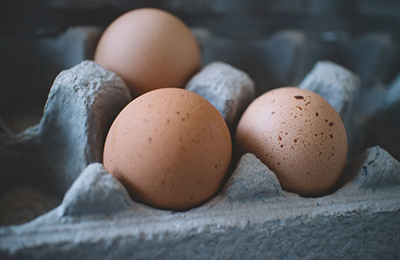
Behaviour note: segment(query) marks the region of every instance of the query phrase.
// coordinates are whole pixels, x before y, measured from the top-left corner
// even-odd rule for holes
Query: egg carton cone
[[[237,160],[229,177],[215,196],[201,206],[182,212],[155,209],[132,200],[123,186],[101,164],[105,136],[114,118],[131,99],[128,89],[118,76],[92,61],[83,62],[59,74],[52,85],[40,124],[14,135],[0,120],[0,182],[2,194],[0,200],[0,259],[242,259],[400,259],[398,247],[400,239],[400,163],[380,146],[370,147],[349,162],[336,186],[326,196],[307,198],[282,190],[276,175],[251,153],[244,154]],[[217,108],[233,131],[242,112],[255,97],[255,82],[244,72],[224,62],[211,62],[189,81],[186,88],[203,96]],[[323,89],[323,93],[342,117],[348,120],[356,114],[352,104],[360,89],[358,76],[341,66],[331,62],[320,61],[302,82],[301,87],[318,92]],[[392,100],[388,106],[393,107],[396,102]],[[374,114],[383,113],[378,109]]]

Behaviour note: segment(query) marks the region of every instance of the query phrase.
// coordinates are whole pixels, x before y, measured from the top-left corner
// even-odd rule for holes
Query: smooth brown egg
[[[346,162],[347,150],[347,138],[345,128],[339,115],[325,99],[313,92],[295,87],[287,87],[272,90],[262,95],[252,102],[243,115],[237,127],[236,138],[237,145],[242,153],[249,152],[254,154],[276,174],[283,189],[297,193],[303,196],[316,196],[324,194],[333,186],[340,176]]]
[[[117,117],[111,127],[107,136],[104,151],[104,166],[111,173],[125,186],[133,199],[157,208],[173,210],[186,210],[203,203],[215,194],[222,182],[230,164],[232,152],[231,137],[227,126],[221,115],[214,106],[198,94],[183,89],[171,88],[163,88],[146,93],[135,99],[125,107]]]
[[[135,97],[151,90],[164,87],[175,87],[182,88],[185,84],[200,68],[200,51],[196,40],[194,36],[187,26],[179,19],[175,16],[165,11],[148,8],[134,10],[124,14],[111,23],[102,35],[95,52],[94,61],[100,64],[104,67],[118,74],[125,82],[130,89],[133,96]]]

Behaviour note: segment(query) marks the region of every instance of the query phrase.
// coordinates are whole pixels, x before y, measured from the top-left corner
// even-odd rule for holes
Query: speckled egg
[[[340,176],[345,164],[347,155],[347,138],[344,125],[339,115],[325,99],[313,92],[295,87],[286,87],[272,90],[262,95],[252,102],[243,115],[238,124],[236,135],[236,140],[238,148],[241,153],[249,152],[254,154],[276,174],[283,189],[305,196],[318,196],[324,194],[333,186]]]
[[[212,104],[198,94],[183,89],[171,88],[165,88],[148,92],[135,99],[125,107],[117,117],[111,127],[107,136],[104,151],[104,166],[111,173],[125,186],[133,199],[154,207],[171,210],[186,210],[201,204],[213,196],[220,186],[229,167],[232,153],[232,147],[230,133],[222,116]]]

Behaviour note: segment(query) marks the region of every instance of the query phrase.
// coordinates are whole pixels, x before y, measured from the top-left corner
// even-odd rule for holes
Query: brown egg
[[[231,137],[227,126],[221,115],[214,106],[198,94],[183,89],[171,88],[164,88],[149,92],[135,99],[125,107],[117,117],[111,127],[107,136],[104,151],[104,167],[124,184],[133,199],[158,208],[173,210],[185,210],[196,206],[204,202],[214,195],[220,186],[230,163],[232,151]]]
[[[95,53],[94,60],[106,68],[116,73],[123,79],[130,89],[134,97],[157,88],[168,87],[183,87],[188,80],[200,69],[200,53],[198,45],[194,36],[189,29],[183,22],[173,15],[167,12],[156,9],[145,8],[131,11],[117,18],[104,32],[99,42]]]
[[[336,111],[325,99],[313,92],[294,87],[287,87],[272,90],[262,95],[252,102],[241,118],[237,128],[236,139],[238,147],[242,153],[249,152],[254,154],[276,174],[283,189],[297,193],[303,196],[316,196],[321,195],[328,191],[338,179],[345,165],[347,153],[347,136],[342,120]]]

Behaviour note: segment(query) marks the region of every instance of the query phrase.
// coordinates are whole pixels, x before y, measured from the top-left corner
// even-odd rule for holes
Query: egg
[[[94,57],[94,61],[119,75],[126,83],[134,97],[158,88],[169,87],[183,88],[185,84],[200,68],[201,61],[199,48],[196,39],[188,27],[179,19],[175,16],[165,11],[151,8],[143,8],[131,11],[124,14],[111,23],[104,32],[97,45]]]
[[[172,88],[164,88],[151,91],[135,99],[126,106],[116,118],[110,129],[105,142],[103,160],[105,168],[117,178],[125,187],[134,200],[157,208],[180,211],[189,209],[203,203],[213,196],[219,188],[222,182],[230,164],[232,153],[231,137],[227,125],[221,115],[211,103],[199,95],[184,89]]]
[[[251,152],[255,155],[276,174],[283,189],[297,193],[302,196],[319,196],[329,191],[338,179],[345,165],[347,154],[347,138],[344,124],[336,111],[324,98],[313,92],[295,87],[284,87],[269,91],[253,101],[246,110],[239,121],[235,139],[241,153]]]

